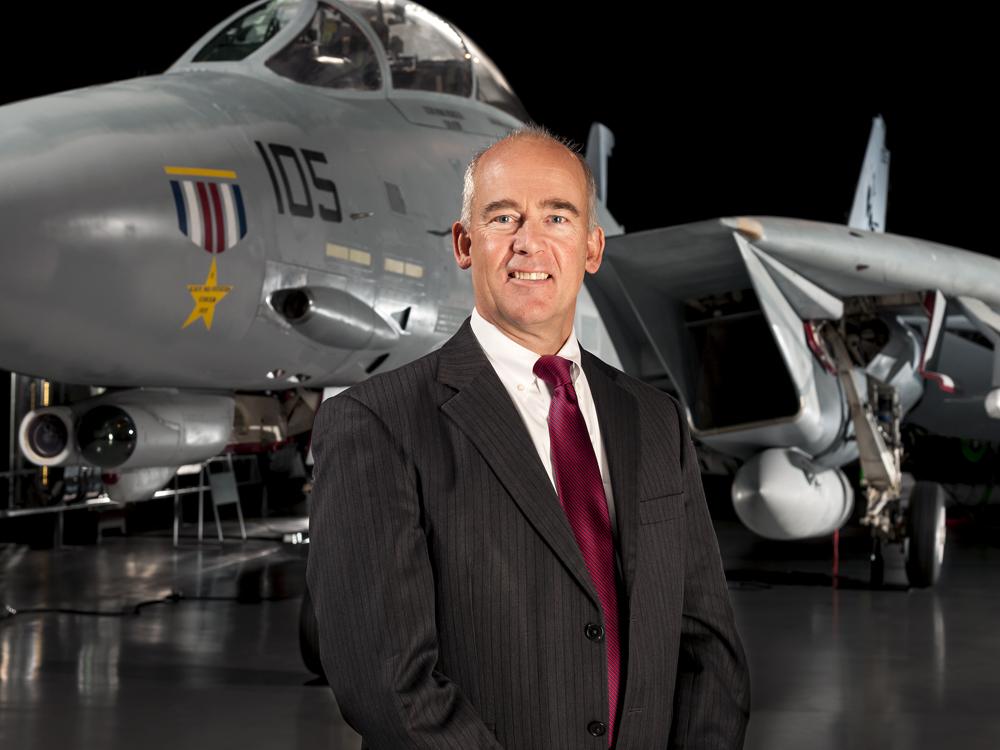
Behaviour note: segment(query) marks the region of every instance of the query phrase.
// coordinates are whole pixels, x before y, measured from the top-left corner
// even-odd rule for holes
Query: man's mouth
[[[510,278],[521,280],[545,280],[550,278],[550,274],[543,272],[527,272],[513,271],[508,274],[509,279]]]

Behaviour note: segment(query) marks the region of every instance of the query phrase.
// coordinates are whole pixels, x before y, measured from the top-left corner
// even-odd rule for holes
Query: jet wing
[[[644,281],[672,297],[696,298],[750,285],[750,279],[736,239],[741,236],[760,254],[778,262],[771,269],[783,266],[840,299],[855,296],[880,296],[937,289],[949,297],[967,296],[1000,308],[1000,260],[974,252],[919,239],[806,220],[770,217],[740,217],[716,219],[608,237],[606,241],[605,260],[628,276],[638,272]]]
[[[785,324],[802,326],[801,321],[842,318],[845,307],[866,298],[905,315],[932,316],[933,301],[953,300],[955,315],[944,317],[940,304],[930,338],[963,316],[992,343],[1000,330],[1000,260],[974,252],[914,238],[806,220],[774,217],[722,218],[608,237],[601,271],[588,279],[588,287],[614,339],[623,344],[619,353],[624,367],[632,374],[654,382],[666,375],[681,392],[686,391],[685,373],[675,365],[695,355],[681,331],[701,314],[708,316],[722,307],[730,315],[743,298],[755,293],[769,319],[783,314]]]

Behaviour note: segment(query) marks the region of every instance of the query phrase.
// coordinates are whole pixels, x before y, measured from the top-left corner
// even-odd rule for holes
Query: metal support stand
[[[216,473],[208,472],[209,484],[211,490],[214,516],[219,541],[223,543],[224,539],[218,512],[219,506],[235,504],[242,538],[245,542],[247,538],[244,520],[240,503],[238,489],[235,477],[235,473],[231,452],[225,456],[227,470]]]

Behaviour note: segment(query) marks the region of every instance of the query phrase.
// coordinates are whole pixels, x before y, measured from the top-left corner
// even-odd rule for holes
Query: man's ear
[[[596,273],[602,262],[605,245],[605,236],[602,227],[598,226],[588,235],[587,244],[587,255],[585,267],[586,271],[592,274]]]
[[[453,250],[456,261],[459,267],[466,271],[472,265],[471,253],[471,237],[465,229],[460,221],[456,221],[452,227]]]

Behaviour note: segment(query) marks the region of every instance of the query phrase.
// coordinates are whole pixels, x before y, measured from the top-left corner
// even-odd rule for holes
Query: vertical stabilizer
[[[601,123],[595,122],[591,125],[586,148],[586,158],[595,179],[598,199],[603,203],[607,203],[608,182],[607,175],[607,163],[615,142],[614,136],[611,130]]]
[[[887,204],[889,153],[885,146],[885,123],[881,116],[876,116],[873,121],[869,138],[848,224],[851,228],[884,233]]]

